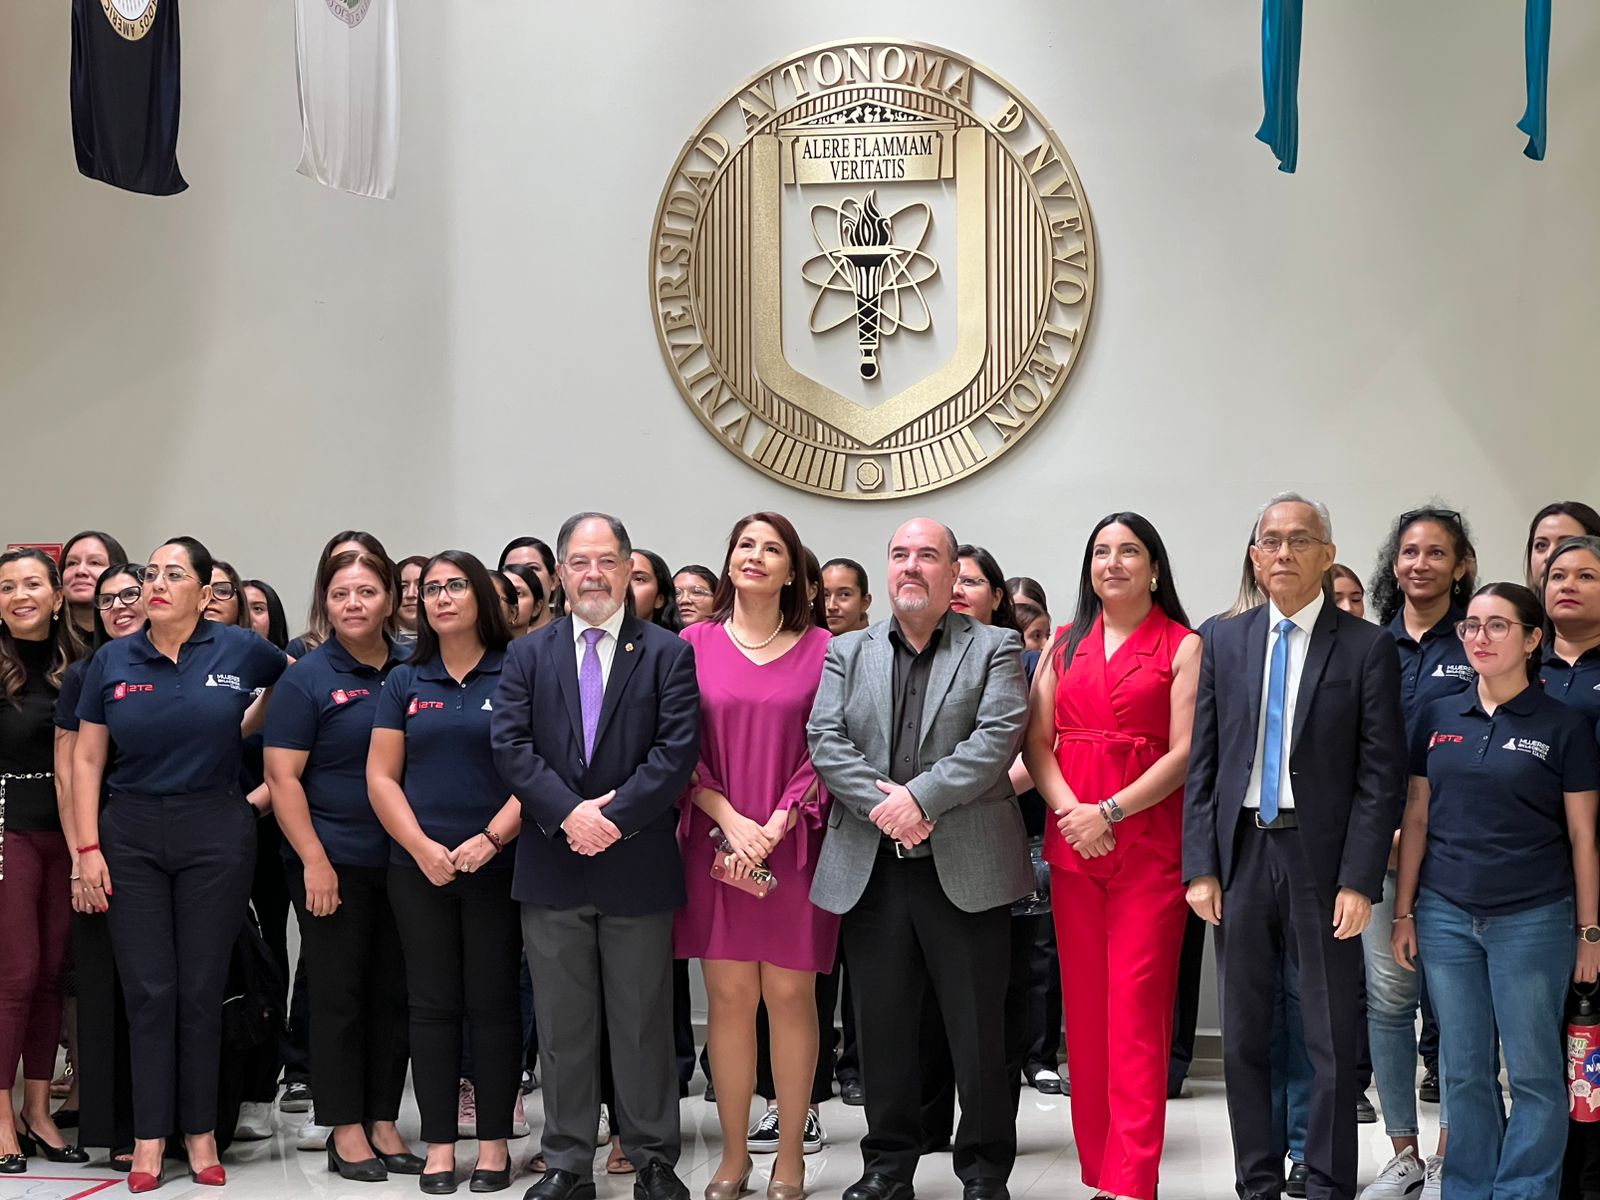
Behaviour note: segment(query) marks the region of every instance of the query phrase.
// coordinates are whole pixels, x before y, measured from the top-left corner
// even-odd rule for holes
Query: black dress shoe
[[[419,1177],[419,1190],[425,1194],[434,1195],[453,1195],[457,1189],[457,1184],[454,1170],[443,1172],[422,1172]]]
[[[472,1171],[469,1182],[469,1191],[477,1193],[497,1192],[509,1188],[510,1184],[511,1171],[509,1166],[498,1170],[477,1168]]]
[[[596,1192],[592,1175],[585,1176],[559,1169],[552,1169],[545,1172],[541,1179],[526,1191],[523,1200],[594,1200]]]
[[[18,1134],[19,1146],[25,1156],[39,1154],[52,1163],[86,1164],[90,1161],[88,1153],[72,1143],[57,1147],[44,1142],[25,1119],[23,1125],[23,1132]]]
[[[843,1103],[850,1106],[864,1106],[865,1092],[864,1086],[859,1078],[851,1078],[840,1082],[840,1097]]]
[[[703,1097],[705,1102],[710,1103],[715,1103],[716,1099],[715,1090],[713,1081],[708,1080]]]
[[[1291,1165],[1285,1188],[1285,1195],[1294,1198],[1304,1198],[1307,1194],[1307,1184],[1309,1177],[1309,1170],[1304,1164],[1296,1163]]]
[[[634,1200],[689,1200],[689,1192],[685,1184],[677,1177],[672,1168],[664,1160],[650,1160],[638,1172],[633,1188]]]
[[[979,1179],[964,1183],[963,1200],[1010,1200],[1007,1186],[1004,1181]]]
[[[903,1182],[881,1173],[869,1172],[843,1192],[843,1200],[914,1200],[914,1190],[910,1183]]]
[[[343,1179],[358,1182],[382,1182],[387,1180],[388,1174],[385,1164],[376,1156],[354,1162],[344,1160],[338,1153],[331,1133],[326,1144],[327,1167],[330,1172],[337,1172]]]
[[[1358,1124],[1374,1124],[1377,1120],[1377,1114],[1375,1108],[1366,1094],[1359,1095],[1356,1105],[1356,1120]]]
[[[1418,1088],[1419,1099],[1423,1102],[1437,1104],[1440,1099],[1440,1089],[1438,1075],[1436,1069],[1427,1069]]]
[[[400,1175],[421,1175],[425,1168],[425,1159],[408,1151],[396,1154],[386,1154],[378,1151],[376,1156],[388,1173]]]
[[[1041,1069],[1034,1072],[1028,1079],[1028,1084],[1041,1094],[1056,1095],[1061,1094],[1062,1088],[1061,1078],[1057,1072],[1047,1069]]]

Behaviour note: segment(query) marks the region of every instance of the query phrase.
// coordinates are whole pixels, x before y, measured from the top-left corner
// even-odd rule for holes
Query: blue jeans
[[[1415,906],[1420,952],[1441,1029],[1440,1070],[1443,1087],[1449,1088],[1453,1134],[1445,1161],[1444,1191],[1453,1200],[1547,1200],[1557,1194],[1567,1133],[1567,1104],[1563,1035],[1564,1003],[1576,956],[1575,907],[1571,897],[1527,911],[1478,919],[1431,891],[1423,888]],[[1508,1120],[1498,1092],[1497,1023],[1513,1103]]]
[[[1290,1160],[1297,1165],[1304,1162],[1309,1102],[1313,1073],[1303,1039],[1297,971],[1286,953],[1277,987],[1276,1009],[1271,1038],[1274,1141],[1285,1149]]]
[[[1394,960],[1390,942],[1393,923],[1396,874],[1390,871],[1385,880],[1384,899],[1373,907],[1372,920],[1363,936],[1367,992],[1369,1041],[1374,1075],[1383,1112],[1385,1131],[1390,1138],[1414,1137],[1419,1134],[1416,1085],[1418,1046],[1416,1023],[1422,980],[1420,971],[1407,971]],[[1441,1086],[1440,1125],[1448,1127],[1446,1096]]]

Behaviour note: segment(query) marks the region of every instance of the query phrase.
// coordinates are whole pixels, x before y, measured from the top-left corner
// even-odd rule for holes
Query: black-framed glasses
[[[123,588],[113,593],[98,593],[94,599],[94,606],[101,611],[109,611],[115,604],[120,603],[126,607],[131,607],[138,603],[142,595],[142,588],[136,585]]]
[[[1399,526],[1402,530],[1414,522],[1421,520],[1452,521],[1458,524],[1462,522],[1462,515],[1459,511],[1436,508],[1426,508],[1406,512],[1401,514],[1398,520]]]
[[[470,582],[464,577],[458,576],[442,581],[432,581],[422,585],[421,592],[424,599],[432,600],[437,598],[442,592],[446,592],[453,597],[462,597],[470,590]]]
[[[1471,641],[1481,631],[1487,635],[1489,641],[1496,642],[1505,640],[1513,627],[1528,628],[1527,624],[1500,617],[1492,617],[1485,620],[1469,618],[1456,622],[1455,628],[1459,639],[1465,642]]]
[[[237,593],[235,585],[229,581],[221,581],[211,584],[212,593],[214,598],[225,600],[234,598]]]
[[[1269,535],[1258,537],[1253,544],[1267,554],[1277,554],[1286,544],[1296,556],[1309,552],[1313,547],[1328,544],[1326,540],[1302,533],[1285,538]]]

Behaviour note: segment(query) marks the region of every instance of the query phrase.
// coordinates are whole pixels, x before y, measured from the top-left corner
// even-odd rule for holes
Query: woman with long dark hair
[[[1137,513],[1119,511],[1099,520],[1085,544],[1075,615],[1038,666],[1033,687],[1023,760],[1055,817],[1047,827],[1044,857],[1051,866],[1051,896],[1061,962],[1073,1125],[1084,1182],[1105,1195],[1153,1200],[1162,1150],[1175,993],[1187,912],[1181,862],[1183,788],[1198,680],[1200,639],[1190,630],[1163,541],[1152,523]]]
[[[738,520],[730,535],[712,616],[683,633],[694,647],[702,714],[701,758],[680,827],[688,901],[675,920],[675,957],[702,959],[710,1005],[708,1036],[725,1150],[706,1190],[707,1200],[734,1200],[746,1191],[752,1169],[746,1143],[757,1053],[755,1022],[759,1003],[767,1005],[780,1140],[768,1194],[773,1200],[797,1200],[804,1195],[803,1137],[817,1072],[819,1035],[815,995],[816,975],[832,971],[840,919],[810,903],[809,887],[825,830],[827,798],[810,764],[805,727],[821,676],[829,633],[819,624],[803,546],[792,524],[778,513],[758,512]],[[765,874],[781,881],[761,898],[731,884]],[[729,883],[712,877],[713,862],[723,860]]]
[[[679,569],[673,578],[673,591],[684,627],[709,619],[714,607],[714,601],[719,583],[717,575],[708,567],[701,564],[690,564]]]
[[[1531,520],[1524,555],[1524,571],[1529,587],[1538,595],[1542,595],[1545,568],[1549,556],[1565,539],[1581,536],[1600,536],[1600,512],[1590,505],[1581,501],[1569,500],[1551,503],[1540,509]]]
[[[678,606],[671,572],[664,559],[652,551],[634,547],[632,553],[630,588],[634,612],[638,617],[676,633],[681,631],[684,625]]]
[[[1600,854],[1596,842],[1596,810],[1600,803],[1600,756],[1591,719],[1539,689],[1543,613],[1536,595],[1521,584],[1493,583],[1476,591],[1457,630],[1477,673],[1467,692],[1437,698],[1425,708],[1412,734],[1410,790],[1403,823],[1391,942],[1395,962],[1409,973],[1420,957],[1439,1016],[1443,1081],[1453,1137],[1442,1167],[1442,1192],[1451,1197],[1556,1196],[1566,1140],[1566,1062],[1559,1030],[1569,981],[1594,984],[1600,967]],[[1507,1117],[1498,1085],[1502,1049],[1513,1100]]]
[[[87,1154],[65,1141],[49,1113],[49,1092],[61,1022],[63,976],[70,950],[72,856],[63,829],[54,777],[54,709],[65,672],[81,653],[56,561],[35,548],[0,553],[0,942],[5,948],[0,980],[0,1074],[8,1083],[0,1097],[0,1174],[25,1171],[25,1154],[43,1154],[50,1162],[87,1162]],[[14,1116],[10,1089],[20,1063],[24,1080],[22,1112]]]
[[[100,575],[112,565],[125,562],[128,557],[120,542],[109,534],[94,530],[86,530],[75,534],[63,544],[58,560],[68,611],[73,625],[85,642],[93,636],[95,584]]]
[[[541,575],[530,566],[523,564],[509,564],[500,571],[511,583],[516,593],[517,605],[516,619],[512,623],[514,629],[520,630],[519,636],[525,635],[545,626],[554,620],[547,599],[547,591]]]
[[[191,1172],[204,1185],[226,1182],[214,1139],[224,986],[231,952],[246,916],[254,862],[256,811],[244,799],[238,783],[245,715],[259,689],[270,689],[288,663],[285,654],[248,630],[202,619],[210,598],[213,561],[204,545],[185,536],[158,546],[142,576],[148,623],[143,633],[106,644],[90,661],[78,710],[80,726],[72,771],[81,905],[108,912],[132,1033],[135,1141],[131,1191],[157,1188],[164,1140],[175,1128],[185,1135]],[[112,793],[102,815],[100,808],[102,777]],[[104,774],[113,740],[118,752],[114,770]]]
[[[511,539],[501,551],[497,564],[497,570],[513,565],[523,565],[532,568],[540,577],[551,613],[557,618],[565,613],[565,599],[557,572],[555,552],[543,539],[531,536],[522,536]]]
[[[247,579],[243,581],[246,625],[279,649],[287,647],[289,640],[286,612],[277,591],[269,584],[259,579]]]
[[[213,567],[211,599],[204,614],[206,619],[253,629],[244,597],[244,582],[239,572],[231,563],[221,560],[215,560]]]
[[[1022,632],[1016,618],[1014,598],[1005,586],[1005,579],[995,558],[986,548],[973,545],[963,545],[958,548],[958,574],[952,595],[950,610],[967,614],[982,623]]]
[[[80,1140],[83,1145],[110,1147],[109,1168],[125,1172],[131,1168],[133,1136],[132,1096],[128,1021],[106,916],[83,906],[77,893],[73,896],[73,965],[81,1030],[74,1058]],[[91,655],[107,642],[141,633],[145,622],[140,566],[122,562],[106,569],[98,578],[93,602],[94,622]],[[79,727],[77,709],[89,659],[81,658],[66,669],[55,711],[55,760],[63,828],[69,848],[83,844],[77,833],[72,800],[72,765]]]
[[[450,549],[432,557],[423,571],[417,643],[411,659],[392,671],[377,702],[365,777],[372,806],[392,841],[386,887],[405,949],[414,1082],[428,1154],[419,1185],[428,1195],[454,1192],[458,1085],[464,1015],[473,1041],[479,1159],[470,1179],[473,1192],[500,1191],[510,1186],[508,1143],[522,1060],[522,1033],[516,981],[521,943],[518,908],[511,898],[512,858],[501,852],[521,831],[521,809],[494,765],[490,741],[492,703],[509,637],[501,597],[487,569],[470,553]]]

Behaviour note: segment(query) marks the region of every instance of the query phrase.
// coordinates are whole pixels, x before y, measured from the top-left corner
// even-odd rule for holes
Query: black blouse
[[[0,774],[14,776],[53,772],[54,714],[57,691],[46,678],[54,650],[54,640],[33,642],[12,640],[25,672],[25,680],[16,695],[8,700],[0,697]],[[53,778],[27,780],[12,778],[5,781],[5,828],[18,832],[59,831],[61,827]]]

